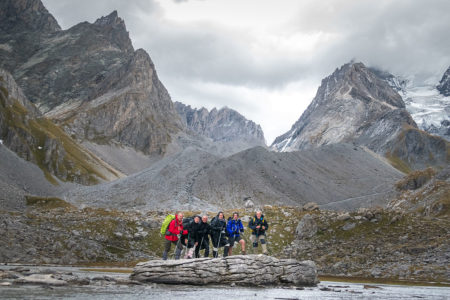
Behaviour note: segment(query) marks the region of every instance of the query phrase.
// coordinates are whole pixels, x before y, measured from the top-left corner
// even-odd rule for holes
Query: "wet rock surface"
[[[204,258],[192,260],[165,261],[157,260],[139,263],[134,269],[130,279],[141,282],[154,283],[179,284],[204,285],[213,284],[225,285],[234,284],[243,286],[282,285],[307,286],[315,286],[318,282],[317,272],[314,262],[310,261],[299,261],[292,259],[278,259],[270,256],[260,255],[239,255],[223,258]]]
[[[0,270],[0,286],[28,285],[47,286],[59,287],[64,286],[85,286],[90,285],[101,286],[118,284],[116,285],[135,285],[141,283],[132,281],[126,276],[122,274],[116,273],[112,276],[104,275],[95,273],[83,272],[76,268],[54,267],[37,267],[18,266],[14,267],[3,267]]]

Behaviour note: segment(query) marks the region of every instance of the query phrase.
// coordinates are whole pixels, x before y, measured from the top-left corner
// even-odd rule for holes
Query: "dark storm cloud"
[[[186,78],[217,82],[224,84],[272,87],[279,86],[298,78],[302,75],[302,61],[298,61],[291,57],[272,57],[261,59],[251,54],[246,43],[250,38],[246,38],[244,34],[231,32],[218,28],[211,24],[198,24],[200,25],[183,26],[179,28],[172,27],[160,28],[158,32],[152,32],[154,39],[145,40],[143,47],[149,49],[155,59],[164,65],[164,71],[179,79]]]
[[[44,3],[55,16],[64,29],[86,20],[92,22],[101,16],[109,14],[113,10],[117,10],[120,17],[124,19],[135,47],[147,49],[156,65],[159,72],[165,77],[194,79],[217,82],[233,85],[268,86],[276,87],[300,78],[306,69],[303,62],[293,57],[277,57],[276,53],[271,57],[262,59],[253,55],[248,49],[251,42],[251,37],[242,32],[233,31],[206,22],[180,25],[163,20],[160,15],[160,7],[152,1],[131,1],[130,4],[118,0],[110,1],[76,1],[44,0]]]
[[[313,32],[321,31],[329,32],[339,37],[332,41],[323,49],[312,55],[316,56],[313,64],[329,68],[351,59],[356,58],[368,64],[389,70],[400,75],[420,75],[425,76],[443,72],[450,63],[450,39],[448,38],[450,30],[450,22],[448,16],[450,9],[450,1],[443,0],[423,1],[407,1],[403,0],[393,1],[348,1],[330,0],[311,3],[310,1],[299,11],[298,18],[291,23],[298,30]]]
[[[258,58],[249,50],[252,43],[252,37],[244,32],[224,28],[218,25],[207,23],[178,24],[166,21],[161,17],[161,8],[152,0],[127,1],[115,0],[89,1],[85,0],[77,1],[45,0],[46,5],[64,27],[86,20],[91,21],[116,9],[125,21],[136,46],[145,48],[155,61],[160,72],[167,76],[180,79],[184,78],[218,82],[222,84],[277,87],[313,74],[325,75],[336,67],[354,58],[398,73],[429,73],[444,71],[450,62],[449,18],[450,0],[418,1],[399,0],[395,1],[344,1],[340,0],[304,1],[298,15],[286,25],[286,32],[326,33],[336,37],[305,55],[286,55],[277,52]]]

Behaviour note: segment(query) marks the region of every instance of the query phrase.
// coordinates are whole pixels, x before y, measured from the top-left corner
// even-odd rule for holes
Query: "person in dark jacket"
[[[188,233],[187,250],[184,259],[193,258],[194,254],[194,252],[200,241],[199,240],[199,232],[201,224],[200,223],[200,217],[198,216],[194,216],[193,220],[187,228]]]
[[[208,222],[208,217],[207,215],[203,215],[200,223],[200,227],[198,231],[199,235],[198,237],[200,241],[198,245],[195,249],[195,258],[199,258],[200,256],[200,250],[205,250],[204,257],[209,257],[209,236],[211,233],[211,227],[209,223]]]
[[[241,250],[243,255],[247,254],[246,253],[245,248],[245,241],[240,234],[244,232],[244,228],[242,223],[237,212],[233,212],[233,218],[228,220],[227,227],[227,232],[229,239],[230,244],[229,253],[228,255],[232,256],[232,246],[233,248],[235,242],[238,242],[241,246]]]
[[[187,234],[187,231],[183,229],[183,225],[182,223],[183,217],[183,213],[177,213],[175,219],[171,221],[169,225],[166,233],[165,238],[164,250],[162,259],[167,261],[168,253],[170,250],[172,244],[175,244],[176,248],[175,255],[175,259],[179,259],[181,255],[182,247],[180,240],[182,234]]]
[[[223,256],[225,257],[228,256],[229,247],[230,245],[228,240],[226,236],[226,222],[225,217],[223,212],[219,212],[216,217],[213,218],[211,222],[211,230],[212,234],[211,235],[213,246],[213,257],[218,257],[218,248],[223,247],[224,247],[224,252]]]
[[[253,252],[256,252],[258,245],[258,240],[261,244],[262,250],[263,250],[263,254],[267,254],[266,235],[266,233],[265,233],[269,226],[267,222],[264,218],[264,216],[261,211],[257,211],[255,216],[253,217],[249,223],[249,228],[253,230],[252,231],[251,240],[253,244]]]

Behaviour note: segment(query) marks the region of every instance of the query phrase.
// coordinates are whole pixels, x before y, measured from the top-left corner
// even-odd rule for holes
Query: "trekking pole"
[[[189,238],[189,233],[190,235],[189,231],[188,234],[187,241],[185,247],[183,247],[182,252],[180,255],[180,257],[182,257],[187,254],[185,253],[188,252]]]
[[[173,254],[172,257],[175,258],[176,253],[179,243],[181,239],[181,238],[182,237],[178,238],[178,242],[177,243]],[[180,256],[181,258],[181,253]]]
[[[256,233],[256,242],[258,246],[259,243],[259,236],[260,228],[257,228]],[[255,247],[253,247],[254,251],[255,249],[256,248],[256,253],[253,254],[256,254],[258,253],[258,251],[257,249],[259,248]]]
[[[217,248],[216,254],[217,252],[217,256],[218,258],[219,247],[221,236],[223,228],[223,226],[221,230],[220,229],[219,239],[218,240],[216,250]]]
[[[204,236],[203,234],[201,241],[201,242],[198,246],[199,248],[198,253],[200,258],[200,253],[201,247],[203,243],[204,237]],[[195,252],[194,250],[194,254],[195,256]]]

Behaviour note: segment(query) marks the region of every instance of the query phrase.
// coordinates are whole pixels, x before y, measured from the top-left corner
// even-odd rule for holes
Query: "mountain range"
[[[48,195],[57,195],[75,204],[106,207],[162,209],[218,209],[222,207],[240,207],[249,196],[257,206],[270,204],[299,206],[314,201],[323,207],[353,209],[364,206],[384,205],[397,194],[395,183],[406,173],[432,166],[440,170],[449,163],[449,142],[419,129],[396,85],[401,85],[396,77],[385,76],[361,63],[353,62],[344,65],[323,80],[313,101],[292,128],[267,148],[261,127],[232,109],[197,109],[179,102],[173,103],[169,93],[159,79],[153,61],[144,49],[134,49],[124,22],[115,11],[91,23],[83,22],[64,31],[39,0],[7,0],[0,3],[0,84],[1,88],[0,139],[7,148],[0,152],[3,158],[17,163],[7,165],[3,163],[0,174],[0,187],[17,196],[4,199],[6,207],[22,207],[24,194],[46,194],[35,186],[47,187]],[[32,168],[34,176],[13,176],[15,165],[23,171]],[[440,92],[446,93],[448,84],[448,70],[438,87]]]

